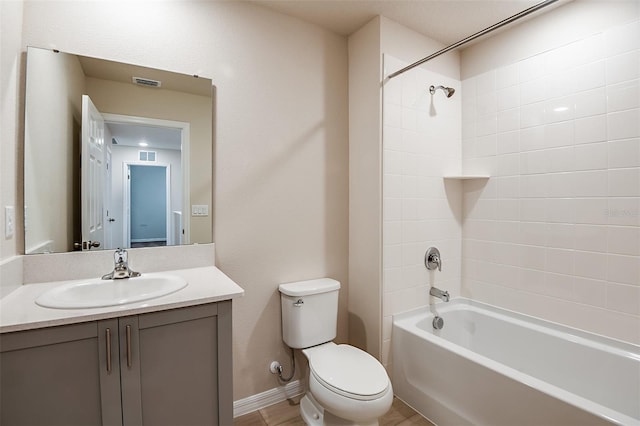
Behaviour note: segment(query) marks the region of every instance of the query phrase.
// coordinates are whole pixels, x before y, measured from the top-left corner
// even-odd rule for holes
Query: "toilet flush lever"
[[[294,307],[302,307],[302,306],[304,303],[303,299],[299,298],[301,299],[299,299],[295,302],[293,304]]]

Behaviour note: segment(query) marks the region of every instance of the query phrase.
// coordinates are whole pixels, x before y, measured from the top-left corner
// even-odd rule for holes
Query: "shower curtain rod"
[[[399,70],[389,75],[386,79],[391,79],[430,60],[459,47],[475,39],[513,22],[549,5],[558,1],[559,0],[546,0],[518,13],[495,24],[471,35],[434,53]]]

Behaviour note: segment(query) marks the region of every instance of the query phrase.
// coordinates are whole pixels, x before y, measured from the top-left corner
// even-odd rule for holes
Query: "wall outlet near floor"
[[[15,232],[15,210],[13,206],[5,206],[5,239],[11,239]]]
[[[209,214],[209,206],[207,205],[192,205],[192,216],[208,216]]]

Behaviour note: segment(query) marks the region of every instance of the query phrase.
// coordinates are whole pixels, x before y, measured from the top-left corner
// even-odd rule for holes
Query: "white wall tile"
[[[579,92],[605,86],[605,61],[599,61],[576,67],[573,71],[573,88],[575,92]]]
[[[502,132],[497,135],[497,154],[514,153],[518,153],[520,150],[520,131],[514,131]],[[500,116],[498,119],[500,124]]]
[[[607,58],[606,63],[606,84],[614,84],[630,80],[637,79],[640,72],[640,51],[637,50]]]
[[[520,198],[519,213],[520,211],[520,220],[524,222],[545,222],[547,217],[547,204],[545,199],[532,199]]]
[[[604,214],[607,216],[609,225],[634,226],[640,226],[640,198],[632,197],[616,198],[618,197],[609,197],[607,207]]]
[[[546,87],[547,81],[543,78],[537,78],[537,79],[528,81],[523,83],[519,86],[520,88],[519,97],[521,105],[526,105],[543,101],[547,98],[547,91]],[[517,97],[518,93],[517,92],[510,97]]]
[[[601,115],[580,119],[576,119],[574,123],[575,134],[574,143],[585,143],[602,142],[607,140],[607,115]]]
[[[636,227],[627,227],[607,226],[607,251],[610,253],[636,256],[640,256],[640,228]]]
[[[594,170],[607,169],[608,165],[608,149],[609,147],[607,143],[594,143],[592,144],[577,145],[572,148],[573,165],[573,169],[578,171],[587,170]]]
[[[574,157],[574,147],[566,147],[556,148],[543,151],[545,154],[547,166],[547,171],[550,173],[566,172],[575,169],[578,159]]]
[[[595,171],[591,171],[577,172],[573,173],[574,181],[574,190],[573,195],[576,197],[604,197],[608,196],[608,174],[606,170],[599,170]]]
[[[606,302],[607,308],[615,311],[628,313],[634,315],[640,315],[640,287],[636,286],[608,283],[606,287]]]
[[[625,25],[615,27],[610,29],[605,32],[605,49],[609,55],[614,55],[632,50],[636,50],[640,48],[640,22],[636,21]]]
[[[518,84],[519,79],[518,76],[518,64],[517,63],[509,65],[497,69],[496,74],[496,89],[500,89]]]
[[[504,88],[497,91],[497,110],[502,111],[508,109],[515,108],[520,106],[520,94],[517,86],[509,86]]]
[[[520,115],[520,125],[522,129],[534,126],[539,126],[545,123],[545,102],[539,102],[531,104],[521,106]]]
[[[614,254],[609,254],[606,259],[607,263],[607,280],[611,282],[630,284],[639,286],[640,280],[640,259],[636,256],[626,256]]]
[[[587,36],[560,47],[502,67],[461,83],[487,94],[463,122],[462,134],[471,135],[462,146],[463,170],[491,169],[494,194],[471,190],[463,193],[463,276],[462,291],[472,297],[598,332],[609,333],[615,323],[623,328],[617,335],[639,342],[640,322],[640,22],[636,21]]]
[[[573,275],[574,271],[575,257],[575,253],[573,250],[553,248],[546,248],[545,253],[546,258],[545,265],[545,271],[555,274]],[[570,278],[570,288],[565,297],[570,298],[573,292],[573,282]],[[546,275],[549,277],[550,273]]]
[[[640,163],[640,139],[634,139],[611,141],[607,143],[608,147],[608,168],[624,168],[637,167]]]
[[[579,224],[575,226],[574,246],[575,250],[605,253],[607,252],[607,226],[597,225],[585,225]]]
[[[539,149],[543,148],[547,146],[545,142],[546,138],[545,129],[542,125],[520,130],[520,147],[521,151],[527,151]]]
[[[609,188],[608,195],[615,197],[640,197],[640,167],[637,168],[608,170],[608,180]]]
[[[573,81],[573,73],[569,70],[563,70],[549,75],[545,77],[545,91],[546,95],[545,98],[565,97],[574,94]]]
[[[612,113],[607,114],[607,132],[608,140],[614,140],[636,138],[640,136],[640,109],[633,109],[625,111]]]
[[[575,139],[574,128],[574,122],[569,121],[552,124],[544,126],[545,147],[553,148],[554,147],[569,146],[573,144]]]
[[[545,63],[546,61],[544,55],[537,55],[522,61],[518,63],[518,69],[519,79],[520,83],[526,82],[544,76],[545,70]]]
[[[575,244],[577,228],[573,223],[548,223],[546,226],[546,231],[547,235],[546,246],[550,247],[567,249],[571,249],[575,248]]]
[[[607,279],[607,258],[600,253],[584,251],[575,251],[575,275],[586,278],[598,280],[603,280]]]
[[[397,109],[397,94],[385,99],[384,109],[383,158],[383,286],[384,290],[383,311],[385,317],[430,303],[427,284],[431,278],[455,295],[460,293],[461,259],[461,228],[460,219],[462,186],[460,182],[445,186],[442,176],[446,172],[460,173],[462,134],[466,135],[464,144],[485,155],[495,156],[497,143],[496,130],[497,96],[495,92],[495,71],[481,78],[462,83],[421,68],[418,72],[402,75],[401,104]],[[429,275],[423,263],[424,252],[431,244],[439,247],[448,265],[442,273]],[[435,82],[456,88],[456,96],[448,100],[440,91],[431,97],[427,88]],[[484,125],[478,125],[478,117],[485,117]],[[480,213],[485,216],[493,215],[490,210]],[[478,104],[482,109],[483,116],[477,114]],[[481,205],[479,210],[485,210],[487,206]],[[463,105],[462,93],[466,99]]]
[[[607,102],[606,92],[604,86],[596,89],[584,91],[577,94],[573,97],[573,99],[575,106],[575,118],[583,118],[603,114],[607,112],[606,106]]]
[[[520,154],[516,153],[510,154],[502,154],[497,156],[497,176],[512,176],[520,174],[519,158]],[[500,143],[498,146],[498,151],[500,151]]]
[[[573,200],[575,215],[575,224],[608,224],[609,220],[608,216],[609,202],[608,198],[603,197],[601,198],[576,198]]]
[[[622,111],[640,107],[640,87],[639,80],[628,81],[607,87],[607,112],[613,112]]]
[[[384,105],[383,122],[384,126],[389,126],[401,128],[402,126],[402,106],[388,103]]]
[[[477,137],[484,136],[497,133],[497,114],[485,115],[487,116],[478,117],[476,124],[476,133]]]
[[[496,74],[495,70],[492,70],[476,77],[476,91],[478,98],[487,93],[496,92]]]
[[[549,223],[574,223],[576,214],[575,211],[575,200],[572,198],[549,198],[545,200],[546,208],[546,221]]]
[[[520,113],[519,109],[514,108],[506,110],[499,111],[497,115],[497,132],[509,132],[517,130],[520,128]]]
[[[603,307],[606,305],[606,288],[607,284],[606,281],[589,279],[575,276],[574,279],[574,300],[578,302],[594,306]]]
[[[573,59],[577,65],[585,64],[604,59],[609,52],[606,49],[605,44],[605,37],[603,33],[599,33],[574,43],[575,47],[572,53]]]

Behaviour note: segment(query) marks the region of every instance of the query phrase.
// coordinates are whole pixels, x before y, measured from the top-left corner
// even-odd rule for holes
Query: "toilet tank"
[[[341,284],[337,281],[329,278],[322,278],[313,280],[294,282],[280,285],[279,290],[281,294],[283,340],[289,347],[297,349],[309,347],[331,341],[336,337],[337,329],[338,295]]]

